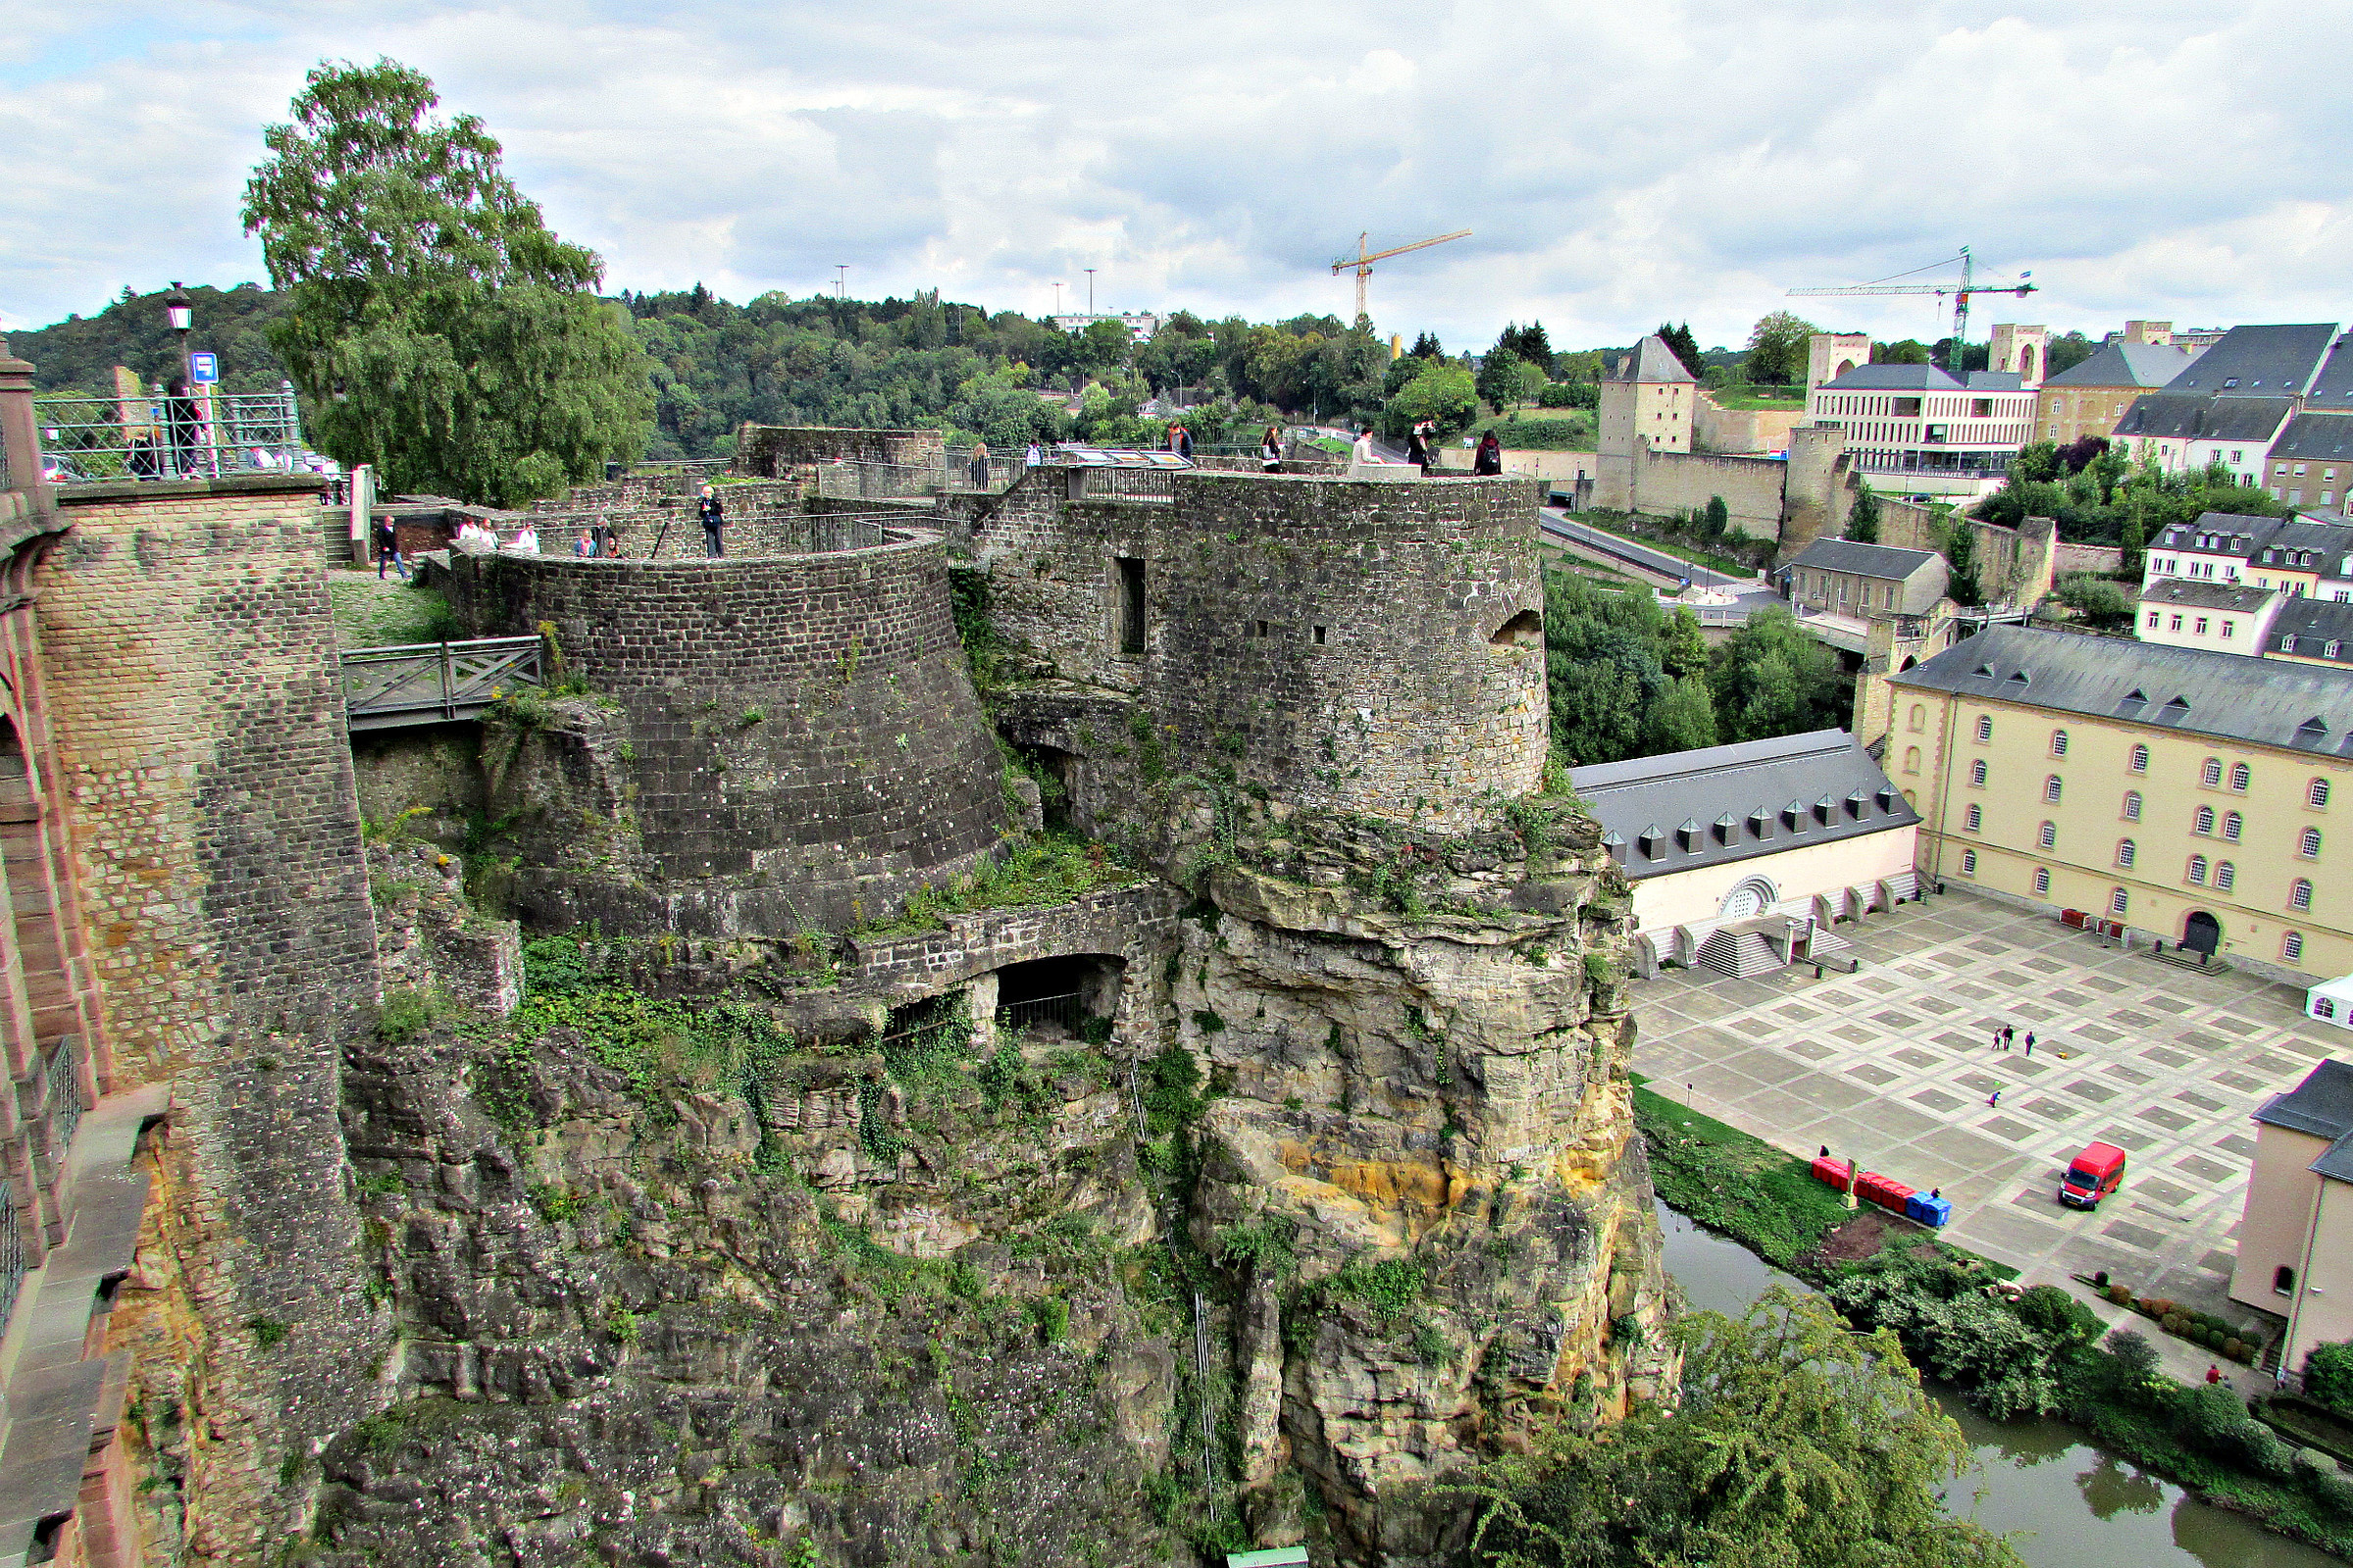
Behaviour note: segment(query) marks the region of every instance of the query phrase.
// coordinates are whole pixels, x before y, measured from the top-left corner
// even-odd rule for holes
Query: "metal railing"
[[[1089,1016],[1080,992],[1072,992],[1000,1004],[997,1014],[997,1023],[999,1029],[1014,1031],[1030,1030],[1043,1025],[1056,1025],[1075,1037],[1080,1032]]]
[[[1143,501],[1173,501],[1175,470],[1089,467],[1075,471],[1082,477],[1078,494],[1087,498],[1112,498]]]
[[[58,1043],[47,1065],[45,1090],[52,1145],[61,1171],[67,1161],[78,1123],[83,1113],[74,1039],[70,1036]]]
[[[348,728],[357,731],[479,718],[508,688],[544,685],[542,640],[535,635],[354,649],[341,654],[340,665]]]
[[[940,468],[844,461],[826,465],[818,470],[818,494],[827,499],[872,499],[926,498],[939,492],[946,485],[946,473]]]
[[[256,394],[217,393],[175,398],[158,392],[121,398],[66,393],[33,398],[33,414],[48,478],[58,484],[219,477],[227,474],[309,469],[315,460],[303,440],[297,402],[289,382],[276,391]]]
[[[619,508],[535,513],[528,520],[541,534],[540,558],[579,558],[571,535],[588,531],[601,545],[611,540],[614,560],[691,559],[700,555],[701,531],[693,513],[686,509]],[[899,513],[851,513],[801,515],[784,511],[729,516],[726,526],[727,546],[733,555],[818,554],[872,548],[905,541],[906,535],[897,531],[910,521]]]

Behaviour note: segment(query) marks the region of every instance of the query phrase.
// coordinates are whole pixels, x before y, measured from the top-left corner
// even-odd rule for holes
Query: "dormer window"
[[[1739,827],[1738,820],[1728,812],[1724,812],[1713,824],[1715,840],[1720,844],[1729,845],[1737,835]]]
[[[1646,859],[1657,859],[1664,840],[1664,831],[1655,824],[1646,827],[1638,836],[1638,847]]]
[[[1687,818],[1678,828],[1676,835],[1677,840],[1681,848],[1688,852],[1697,848],[1703,835],[1703,831],[1695,819]]]
[[[1782,808],[1782,815],[1785,826],[1792,831],[1803,831],[1807,821],[1806,807],[1801,800],[1794,798]]]
[[[2238,383],[2236,378],[2226,379],[2223,385],[2225,389],[2234,388]]]
[[[1759,806],[1749,814],[1747,821],[1748,830],[1753,837],[1763,839],[1769,837],[1771,833],[1771,813],[1765,808]]]

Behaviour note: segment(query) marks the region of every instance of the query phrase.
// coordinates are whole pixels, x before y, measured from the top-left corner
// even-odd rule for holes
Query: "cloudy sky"
[[[1380,268],[1371,288],[1379,328],[1482,346],[1507,320],[1542,319],[1560,347],[1624,342],[1667,317],[1690,320],[1703,344],[1739,341],[1760,313],[1794,303],[1821,325],[1933,339],[1950,319],[1935,299],[1787,301],[1787,287],[1877,279],[1973,249],[1984,272],[2032,271],[2040,295],[1979,302],[1973,336],[1997,319],[2101,330],[2137,316],[2198,325],[2353,318],[2353,99],[2345,75],[2353,0],[2041,0],[2025,7],[1894,0],[1525,0],[1508,4],[918,4],[857,3],[470,5],[432,0],[157,0],[131,8],[0,0],[0,326],[37,326],[177,278],[227,285],[264,273],[236,219],[244,177],[313,62],[387,55],[429,73],[449,109],[483,116],[555,228],[602,252],[610,289],[707,285],[732,298],[830,285],[838,262],[864,297],[937,286],[949,297],[1039,314],[1083,296],[1092,265],[1100,308],[1175,308],[1265,318],[1353,308],[1352,281],[1328,269],[1368,228],[1376,247],[1466,227],[1474,236]]]

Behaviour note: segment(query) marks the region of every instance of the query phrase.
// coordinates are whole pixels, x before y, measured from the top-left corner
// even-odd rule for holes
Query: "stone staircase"
[[[1748,979],[1783,968],[1783,961],[1774,945],[1759,931],[1737,927],[1725,927],[1712,933],[1703,940],[1695,956],[1699,964],[1728,978]]]

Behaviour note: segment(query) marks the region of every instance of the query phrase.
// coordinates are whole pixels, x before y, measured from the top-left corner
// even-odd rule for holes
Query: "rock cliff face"
[[[1657,1345],[1667,1291],[1623,1080],[1630,1027],[1614,1001],[1626,903],[1583,818],[1537,801],[1480,831],[1439,835],[1358,818],[1308,818],[1229,790],[1170,789],[1164,865],[1190,885],[1188,912],[1104,966],[1082,1019],[1014,1031],[990,975],[911,1004],[885,980],[885,945],[829,952],[824,984],[763,961],[722,986],[732,954],[665,942],[538,943],[533,996],[512,1018],[396,1005],[346,1052],[344,1118],[378,1304],[380,1414],[282,1476],[314,1496],[314,1543],[330,1564],[1149,1562],[1305,1538],[1339,1563],[1437,1562],[1453,1528],[1417,1486],[1551,1418],[1603,1419],[1672,1374]],[[384,857],[387,952],[455,954],[452,874],[425,849]]]

